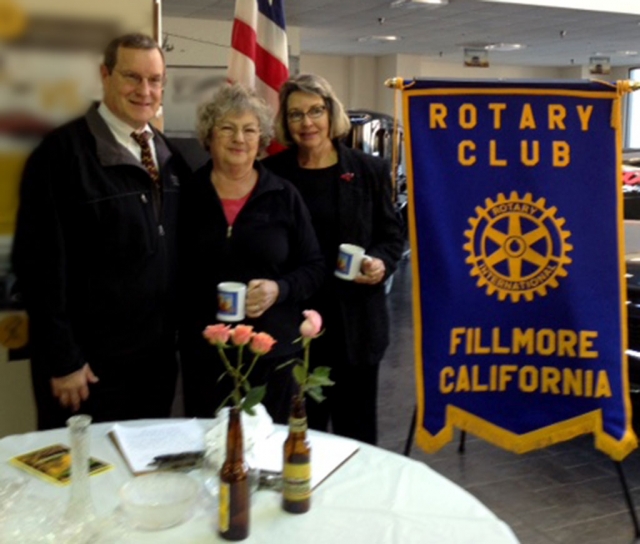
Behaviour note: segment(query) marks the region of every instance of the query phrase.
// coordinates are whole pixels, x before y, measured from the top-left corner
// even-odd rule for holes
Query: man
[[[51,132],[30,156],[24,170],[12,262],[30,321],[32,377],[38,412],[38,425],[41,429],[62,426],[72,413],[80,410],[98,421],[169,416],[177,374],[175,351],[176,287],[176,224],[180,177],[186,173],[182,158],[172,151],[163,136],[148,124],[160,106],[165,78],[163,52],[149,36],[133,34],[114,39],[107,48],[100,69],[104,96],[101,103],[90,108],[87,114]]]

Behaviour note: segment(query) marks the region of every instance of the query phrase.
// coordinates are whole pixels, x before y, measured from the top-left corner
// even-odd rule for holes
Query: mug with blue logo
[[[359,246],[353,244],[343,243],[339,247],[336,269],[334,275],[339,278],[350,281],[354,279],[360,272],[363,259],[371,258],[365,254],[365,249]]]
[[[243,283],[237,282],[222,282],[217,285],[218,308],[217,319],[224,322],[235,322],[242,321],[245,317],[245,303],[247,286]]]

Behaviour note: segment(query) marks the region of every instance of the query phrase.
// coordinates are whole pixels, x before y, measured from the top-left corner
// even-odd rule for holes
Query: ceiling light
[[[462,48],[469,49],[477,49],[496,52],[503,52],[514,51],[523,49],[527,47],[525,44],[515,43],[495,42],[497,43],[486,43],[472,42],[470,43],[465,43],[457,44],[457,46]]]
[[[381,43],[397,41],[401,39],[401,37],[393,35],[373,35],[369,36],[358,37],[358,42],[370,42]]]
[[[513,51],[520,50],[526,48],[526,44],[514,43],[504,43],[495,43],[487,44],[484,48],[489,51],[502,51],[500,52],[509,51]]]
[[[607,51],[595,52],[594,55],[599,56],[637,56],[639,53],[635,50],[620,50],[616,51]]]
[[[414,8],[418,7],[425,8],[435,8],[449,3],[449,0],[392,0],[390,7],[393,8],[399,7],[410,8]]]

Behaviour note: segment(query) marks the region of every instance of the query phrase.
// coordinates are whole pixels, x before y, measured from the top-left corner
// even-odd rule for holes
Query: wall
[[[197,106],[211,96],[215,89],[226,80],[226,71],[230,49],[232,23],[227,21],[201,20],[166,16],[163,20],[163,33],[171,50],[166,51],[166,58],[168,73],[168,79],[163,107],[164,125],[166,131],[173,134],[192,132],[195,126]],[[299,30],[294,27],[287,27],[287,33],[290,59],[299,55]]]
[[[131,31],[140,31],[153,34],[155,0],[109,0],[105,2],[72,0],[19,0],[16,4],[34,24],[24,27],[28,37],[30,31],[38,38],[36,28],[48,28],[49,40],[67,41],[69,28],[86,31],[69,36],[82,44],[77,51],[61,53],[49,46],[24,48],[2,44],[2,61],[0,65],[0,117],[7,115],[21,119],[36,120],[44,126],[54,126],[85,110],[90,100],[101,96],[98,74],[99,54],[92,48],[82,49],[89,42],[96,44],[104,36]],[[29,362],[8,349],[11,345],[13,322],[22,314],[4,309],[6,301],[2,298],[0,308],[0,436],[34,430],[36,425],[35,408],[31,391]],[[33,138],[14,138],[5,134],[0,140],[0,280],[4,280],[8,267],[9,254],[18,200],[18,188],[22,167],[28,154],[41,134],[24,131]]]
[[[306,55],[302,54],[300,60],[300,73],[313,73],[321,75],[327,79],[337,96],[341,98],[347,105],[350,94],[349,87],[349,63],[350,57],[327,55]],[[371,74],[367,74],[364,78],[371,79]]]
[[[10,361],[10,351],[0,344],[0,437],[7,435],[30,431],[35,429],[36,423],[36,415],[31,386],[30,366],[26,360],[20,360]],[[11,320],[25,319],[25,314],[11,311],[0,311],[0,334],[5,342],[10,339],[11,334],[6,335],[5,331],[12,329]]]
[[[523,67],[512,65],[493,64],[487,68],[476,68],[445,62],[409,55],[390,55],[379,57],[346,57],[326,55],[302,55],[300,65],[303,72],[317,73],[327,78],[347,108],[369,108],[393,115],[393,93],[383,85],[385,80],[395,77],[410,78],[414,77],[453,78],[501,78],[524,79],[589,79],[588,66],[578,66],[566,68],[558,67]],[[627,79],[629,67],[613,67],[606,80]]]
[[[166,60],[168,65],[194,66],[226,66],[228,62],[232,27],[232,23],[228,21],[203,20],[175,17],[162,17],[163,34],[167,36],[170,44],[174,48],[166,53]],[[287,27],[287,34],[290,56],[299,56],[299,30],[295,27]]]
[[[484,69],[463,66],[461,57],[460,63],[441,62],[436,58],[427,58],[415,55],[351,56],[300,54],[300,41],[301,29],[287,26],[287,31],[291,56],[299,57],[299,68],[302,73],[316,73],[326,78],[346,107],[370,109],[393,114],[393,92],[384,86],[384,80],[395,77],[496,78],[535,79],[574,79],[589,78],[588,67],[554,68],[524,67],[513,65],[493,63],[490,67]],[[163,32],[169,35],[169,40],[174,49],[167,53],[167,65],[179,67],[204,67],[219,66],[226,67],[231,33],[231,22],[165,17],[163,21]],[[627,78],[627,68],[614,68],[608,79]],[[165,112],[165,117],[170,116],[170,112]]]
[[[19,5],[29,13],[40,16],[86,19],[96,19],[114,21],[118,26],[121,33],[129,31],[138,31],[153,35],[153,12],[154,0],[110,0],[102,2],[90,0],[88,1],[70,0],[20,0]]]
[[[379,91],[377,83],[377,67],[378,61],[377,57],[353,56],[306,55],[302,54],[300,60],[300,73],[315,73],[321,75],[327,79],[336,93],[347,107],[355,107],[376,110]]]

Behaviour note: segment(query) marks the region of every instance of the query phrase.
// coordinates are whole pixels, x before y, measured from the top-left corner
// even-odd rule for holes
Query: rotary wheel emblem
[[[534,202],[529,192],[522,199],[515,191],[507,198],[499,193],[495,202],[487,197],[484,207],[475,207],[476,216],[469,219],[471,229],[464,232],[469,241],[463,246],[469,255],[465,261],[472,266],[471,275],[478,278],[477,287],[486,287],[488,295],[496,294],[501,302],[510,296],[512,302],[518,302],[522,296],[527,301],[532,301],[535,295],[546,296],[548,287],[558,288],[557,278],[567,276],[565,266],[572,261],[567,255],[573,248],[567,241],[571,233],[563,229],[566,220],[556,217],[556,207],[546,208],[546,200],[541,198]]]

